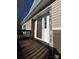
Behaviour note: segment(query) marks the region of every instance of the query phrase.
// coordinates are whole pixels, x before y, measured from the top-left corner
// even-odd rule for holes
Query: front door
[[[47,42],[48,44],[49,42],[49,16],[44,16],[42,19],[42,37],[43,41]]]

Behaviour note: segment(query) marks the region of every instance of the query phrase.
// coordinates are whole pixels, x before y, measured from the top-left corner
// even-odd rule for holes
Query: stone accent
[[[53,30],[53,45],[56,49],[57,47],[57,49],[61,54],[61,30]]]

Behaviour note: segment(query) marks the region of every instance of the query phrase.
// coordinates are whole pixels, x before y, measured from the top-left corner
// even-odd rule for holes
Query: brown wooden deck
[[[26,37],[26,36],[20,34],[20,36],[17,38],[18,40],[17,40],[17,59],[60,59],[60,54],[57,51],[56,49],[49,46],[49,44],[40,40],[38,40],[31,37]],[[55,54],[59,56],[59,58],[54,58]],[[52,51],[54,51],[53,53]],[[21,37],[20,37],[21,36]]]

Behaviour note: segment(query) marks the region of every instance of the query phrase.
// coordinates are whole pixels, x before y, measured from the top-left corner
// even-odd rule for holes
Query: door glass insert
[[[44,25],[45,30],[47,27],[47,20],[45,16]]]

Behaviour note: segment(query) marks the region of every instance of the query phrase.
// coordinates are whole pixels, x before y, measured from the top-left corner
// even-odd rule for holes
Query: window
[[[37,36],[38,38],[42,38],[42,19],[40,18],[38,18],[37,23]]]

